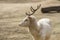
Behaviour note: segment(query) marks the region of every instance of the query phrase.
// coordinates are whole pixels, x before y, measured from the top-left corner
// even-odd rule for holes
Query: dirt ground
[[[26,12],[30,11],[30,9],[29,9],[32,5],[35,9],[37,5],[42,4],[42,6],[46,6],[46,4],[47,4],[47,6],[49,6],[49,4],[50,4],[50,6],[52,6],[56,4],[57,5],[60,4],[60,2],[57,2],[56,1],[55,2],[53,1],[54,2],[50,1],[50,3],[48,2],[49,4],[47,4],[47,1],[45,5],[44,2],[38,2],[38,3],[0,3],[0,40],[33,40],[32,36],[31,36],[30,32],[28,31],[28,27],[21,27],[19,26],[19,23],[26,15],[25,15]],[[52,25],[54,25],[52,27],[54,29],[52,30],[52,34],[50,40],[60,40],[60,13],[46,13],[46,14],[44,14],[40,11],[40,9],[33,15],[36,16],[36,18],[39,20],[40,18],[44,18],[47,17],[47,18],[50,18],[52,20]],[[50,3],[51,3],[51,4]]]

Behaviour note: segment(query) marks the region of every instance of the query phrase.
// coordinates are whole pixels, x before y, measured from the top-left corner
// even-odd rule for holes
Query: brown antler
[[[29,11],[29,15],[26,11],[26,15],[30,16],[31,15]]]
[[[29,16],[32,15],[40,8],[41,4],[37,6],[37,9],[35,9],[31,6],[30,10],[31,10],[32,13],[30,15],[30,11],[28,15],[28,13],[25,14]]]

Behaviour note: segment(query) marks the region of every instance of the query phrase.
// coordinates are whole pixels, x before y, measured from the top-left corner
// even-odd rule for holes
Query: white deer
[[[27,16],[23,19],[24,20],[20,22],[19,25],[20,26],[28,26],[31,33],[34,38],[34,40],[49,40],[50,39],[51,31],[51,22],[49,18],[46,18],[40,19],[38,22],[35,16],[32,15],[38,10],[41,5],[40,5],[36,7],[38,8],[37,9],[33,9],[33,7],[30,8],[32,12],[31,14],[26,13]]]

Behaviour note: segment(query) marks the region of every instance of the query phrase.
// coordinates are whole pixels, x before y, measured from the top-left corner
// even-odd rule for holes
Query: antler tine
[[[40,8],[41,4],[37,6],[37,9],[34,9],[31,5],[31,8],[30,8],[32,12],[31,14],[32,16],[35,12],[36,11]]]
[[[27,15],[29,16],[32,15],[40,8],[41,4],[37,6],[37,9],[34,9],[31,5],[30,9],[32,12],[30,15],[30,11],[28,15],[27,11],[26,14]]]
[[[33,12],[40,8],[41,4],[37,6],[37,9],[34,9],[31,5],[31,8],[30,8],[32,12]]]
[[[27,12],[25,14],[29,16],[31,15],[29,11],[29,15]]]
[[[34,9],[31,5],[30,11],[31,10],[33,12],[29,15],[33,15],[35,13],[36,9]]]
[[[36,10],[35,11],[39,9],[41,5],[42,4],[38,5]]]
[[[36,10],[32,8],[34,7],[30,6],[32,7],[30,8],[33,13],[34,11]]]

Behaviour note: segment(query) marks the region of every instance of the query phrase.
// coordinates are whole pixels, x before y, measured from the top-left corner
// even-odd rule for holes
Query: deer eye
[[[24,21],[29,21],[27,19]]]

